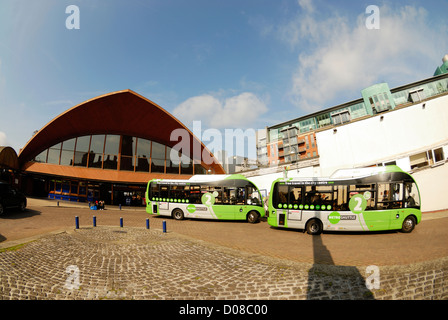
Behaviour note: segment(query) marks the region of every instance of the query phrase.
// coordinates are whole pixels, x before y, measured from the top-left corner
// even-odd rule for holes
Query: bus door
[[[240,188],[238,188],[234,186],[224,186],[223,188],[222,201],[222,209],[223,219],[235,219],[241,208],[241,206],[237,207],[237,203],[241,203],[241,199],[239,199],[239,194]]]
[[[236,190],[236,198],[234,210],[235,219],[241,219],[245,216],[246,212],[245,208],[246,208],[247,201],[248,195],[248,191],[247,187],[237,187]]]
[[[289,193],[288,197],[289,199],[288,203],[287,218],[289,222],[289,220],[296,221],[301,221],[302,219],[302,210],[303,208],[302,203],[303,187],[299,186],[289,186]]]

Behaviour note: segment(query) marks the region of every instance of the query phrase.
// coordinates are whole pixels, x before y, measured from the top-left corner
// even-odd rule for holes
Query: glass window
[[[305,190],[305,198],[304,196],[305,210],[308,204],[310,210],[316,209],[317,210],[328,210],[333,209],[334,205],[333,200],[333,191],[331,187],[327,186],[307,186]]]
[[[90,148],[90,152],[101,154],[103,153],[104,143],[105,135],[92,135],[91,143]]]
[[[74,151],[72,151],[62,150],[61,153],[60,165],[64,165],[71,166],[73,165]]]
[[[78,194],[78,182],[74,181],[72,181],[71,184],[70,188],[70,192],[73,194]]]
[[[151,152],[151,141],[146,139],[138,138],[137,143],[137,157],[148,158],[150,157]]]
[[[172,161],[169,159],[167,159],[166,162],[166,173],[179,174],[179,161]]]
[[[59,164],[59,160],[61,148],[62,143],[58,143],[49,149],[48,154],[47,163],[54,164]]]
[[[47,153],[48,149],[46,149],[36,156],[34,160],[35,162],[46,163],[47,159]]]
[[[443,148],[441,147],[437,149],[435,149],[433,150],[434,156],[434,162],[436,162],[443,161],[445,157],[444,156]]]
[[[405,191],[404,200],[404,207],[411,208],[420,208],[419,197],[419,193],[415,183],[411,183],[409,182],[405,184],[405,188],[404,193]]]
[[[103,168],[105,169],[109,169],[116,170],[118,166],[118,155],[120,140],[120,136],[118,135],[106,135],[106,140],[104,149],[104,153]]]
[[[225,204],[230,204],[232,205],[236,203],[237,197],[237,191],[236,187],[224,187],[223,198],[222,203]]]
[[[86,152],[82,152],[76,151],[75,154],[74,161],[74,165],[77,166],[81,166],[86,167],[87,165],[88,153]]]
[[[171,185],[170,192],[170,199],[172,199],[176,202],[184,202],[189,199],[189,186],[175,185]]]
[[[126,135],[122,136],[121,155],[124,156],[132,156],[132,158],[135,154],[136,138],[129,136],[124,136]]]
[[[121,156],[120,166],[120,170],[133,171],[134,171],[134,161],[135,157],[131,156]]]
[[[156,173],[164,173],[165,160],[163,159],[157,159],[153,158],[151,161],[151,172]]]
[[[273,204],[275,208],[285,208],[287,207],[288,199],[288,186],[286,185],[281,185],[277,184],[276,189],[274,192]]]
[[[76,151],[81,152],[88,152],[89,150],[90,140],[90,136],[81,136],[83,137],[78,137],[76,143]]]
[[[94,153],[92,151],[89,155],[89,167],[96,168],[102,168],[102,162],[103,154],[101,153]]]
[[[156,159],[165,159],[165,145],[155,142],[152,142],[152,149],[151,158]]]
[[[149,158],[148,158],[144,156],[142,157],[137,158],[137,161],[135,170],[141,172],[149,172]]]
[[[75,138],[68,140],[64,141],[62,145],[62,149],[65,150],[74,151],[75,148],[76,138]]]
[[[207,172],[207,170],[203,167],[202,166],[202,165],[198,163],[194,163],[194,174],[206,174]]]
[[[104,153],[108,155],[117,155],[119,150],[120,138],[120,136],[118,135],[107,135],[106,138],[105,148]]]
[[[159,197],[159,185],[155,182],[153,182],[149,185],[151,186],[150,193],[150,197],[152,201]]]
[[[402,201],[402,189],[399,183],[378,183],[378,196],[377,209],[388,209],[397,208],[401,207]]]
[[[103,169],[111,169],[116,170],[118,165],[118,156],[116,155],[105,154],[104,157]]]
[[[183,155],[182,154],[181,161],[181,174],[193,174],[193,165],[191,159]]]

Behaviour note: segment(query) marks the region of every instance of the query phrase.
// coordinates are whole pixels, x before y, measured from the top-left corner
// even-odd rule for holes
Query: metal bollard
[[[149,219],[147,217],[146,222],[146,229],[150,229]]]
[[[96,227],[96,216],[93,216],[93,227]]]
[[[76,229],[79,229],[79,217],[77,216],[75,216],[75,225]]]
[[[123,227],[123,219],[124,218],[120,217],[120,227]]]
[[[166,233],[166,222],[164,219],[163,224],[163,233]]]

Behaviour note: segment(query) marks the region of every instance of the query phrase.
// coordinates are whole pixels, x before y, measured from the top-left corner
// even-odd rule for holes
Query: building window
[[[47,163],[52,164],[59,164],[59,160],[61,148],[61,143],[58,143],[49,149]]]
[[[151,141],[146,139],[138,138],[137,142],[136,155],[137,156],[136,171],[143,172],[149,172],[149,161],[151,153]]]
[[[98,168],[102,168],[102,164],[103,156],[104,149],[105,135],[93,135],[91,139],[91,142],[89,156],[89,167]]]
[[[87,165],[89,148],[90,146],[90,136],[81,136],[83,137],[78,137],[76,143],[76,148],[75,153],[74,164],[75,166],[79,166],[86,167]]]
[[[165,145],[145,139],[131,136],[109,135],[101,135],[83,136],[67,140],[59,143],[39,153],[32,161],[37,162],[61,165],[105,169],[128,171],[179,174],[195,174],[207,173],[200,163],[193,164],[192,159],[188,156],[180,153]]]
[[[122,136],[121,147],[121,149],[120,170],[133,171],[134,171],[135,158],[136,144],[137,139],[131,136]]]
[[[342,124],[350,121],[351,120],[350,116],[350,112],[348,110],[344,110],[344,111],[339,112],[331,115],[333,124],[336,125]]]
[[[60,163],[60,165],[64,165],[71,166],[73,165],[74,152],[75,148],[76,138],[74,138],[63,142],[62,147]]]
[[[151,165],[151,172],[160,173],[164,173],[165,161],[165,146],[161,144],[156,142],[152,142]]]
[[[118,135],[107,135],[104,150],[104,155],[103,168],[105,169],[109,169],[116,170],[118,165],[118,156],[120,140],[120,136]]]

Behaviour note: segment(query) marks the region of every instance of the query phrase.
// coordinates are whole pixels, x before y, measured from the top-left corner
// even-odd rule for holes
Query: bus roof
[[[240,174],[230,174],[232,175],[226,174],[228,175],[222,174],[210,175],[204,174],[200,174],[198,175],[193,175],[190,179],[186,180],[178,179],[174,180],[168,179],[154,179],[154,181],[161,182],[184,182],[182,183],[191,182],[212,182],[225,180],[229,179],[246,180],[247,180],[247,178]]]
[[[407,173],[401,170],[398,166],[394,165],[389,165],[391,166],[373,167],[360,168],[344,169],[340,169],[336,171],[329,177],[325,177],[291,178],[280,178],[275,181],[293,182],[295,183],[300,182],[310,184],[325,184],[329,181],[340,181],[365,178],[384,173],[402,173],[408,175]]]
[[[361,178],[388,172],[403,172],[398,166],[394,165],[389,165],[391,166],[371,167],[362,168],[344,169],[340,169],[334,172],[330,177],[330,179],[338,179],[357,178]]]

